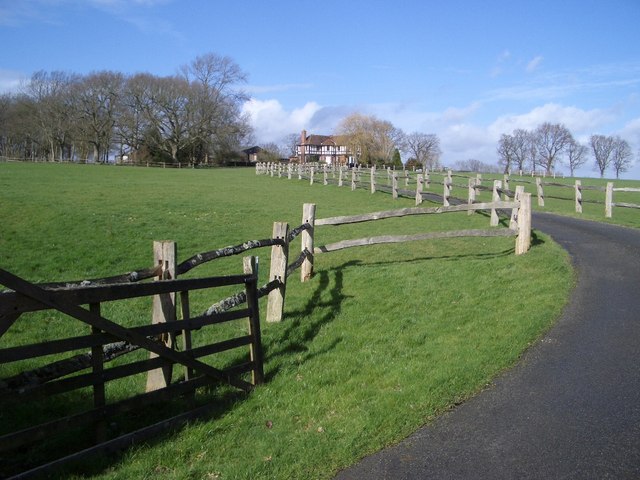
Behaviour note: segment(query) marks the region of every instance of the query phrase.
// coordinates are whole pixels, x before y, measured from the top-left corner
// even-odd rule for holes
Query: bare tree
[[[529,144],[532,138],[529,131],[522,129],[515,129],[512,134],[512,150],[514,165],[520,172],[524,171],[526,165],[530,154],[530,146]]]
[[[498,161],[499,165],[503,167],[503,172],[507,174],[510,170],[515,158],[514,147],[515,140],[513,136],[508,134],[502,134],[499,141],[497,151],[499,157]]]
[[[32,107],[32,125],[31,130],[33,139],[42,146],[47,153],[50,161],[63,158],[64,152],[69,144],[71,136],[73,114],[71,110],[73,106],[70,90],[78,80],[77,76],[58,71],[49,73],[40,71],[33,74],[26,87],[26,94],[33,101],[29,103]]]
[[[123,74],[107,71],[103,71],[90,74],[75,84],[73,91],[76,128],[83,141],[92,146],[93,150],[93,161],[98,162],[107,162],[112,143],[117,113],[120,109],[119,103],[121,99],[124,82]]]
[[[441,155],[440,142],[439,137],[435,134],[429,134],[418,132],[413,132],[404,136],[404,147],[408,152],[410,156],[422,164],[423,168],[432,170],[439,167],[439,160]]]
[[[605,172],[609,166],[612,159],[612,154],[614,147],[614,138],[610,136],[600,135],[592,135],[590,138],[590,143],[593,153],[596,168],[599,172],[602,179]]]
[[[559,156],[566,150],[567,146],[573,139],[569,130],[562,124],[553,124],[545,122],[535,130],[535,139],[537,154],[541,164],[545,169],[547,174],[551,174],[555,168],[559,160]]]
[[[616,173],[616,178],[619,179],[620,173],[626,172],[632,163],[632,151],[627,141],[622,139],[619,137],[615,137],[611,163]]]
[[[287,157],[292,157],[297,155],[297,147],[300,141],[300,133],[291,133],[282,138],[281,142],[281,150],[286,153]]]
[[[566,148],[567,164],[570,170],[570,176],[573,177],[576,169],[585,164],[587,160],[587,155],[588,151],[587,147],[574,140],[569,142]]]

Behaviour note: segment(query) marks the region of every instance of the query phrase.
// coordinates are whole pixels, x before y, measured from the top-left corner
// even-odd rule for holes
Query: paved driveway
[[[571,254],[578,278],[577,286],[563,315],[549,333],[525,354],[517,366],[496,380],[493,386],[471,400],[439,418],[399,444],[364,459],[358,464],[338,474],[339,479],[640,479],[640,230],[631,229],[546,214],[535,213],[533,227],[549,234]]]

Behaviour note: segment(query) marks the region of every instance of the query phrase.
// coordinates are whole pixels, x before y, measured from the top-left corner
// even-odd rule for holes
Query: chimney
[[[303,145],[306,143],[306,137],[307,135],[306,130],[302,130],[301,135],[300,144]]]

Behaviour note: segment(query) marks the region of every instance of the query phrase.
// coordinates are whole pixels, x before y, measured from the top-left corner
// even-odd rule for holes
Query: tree
[[[559,160],[559,156],[565,151],[568,145],[573,139],[572,135],[566,127],[562,124],[553,124],[545,122],[535,130],[534,136],[538,158],[541,164],[545,169],[547,174],[551,174],[555,168]]]
[[[276,143],[270,142],[262,145],[261,150],[258,154],[258,158],[260,162],[271,162],[269,163],[279,162],[283,155],[281,149]]]
[[[439,137],[435,134],[427,134],[415,131],[404,136],[404,140],[403,144],[405,148],[413,158],[420,162],[424,169],[434,169],[439,167],[439,159],[441,154]]]
[[[568,143],[566,150],[567,160],[567,164],[570,170],[570,176],[573,177],[576,169],[585,164],[587,160],[587,155],[588,151],[587,147],[574,140],[573,140]]]
[[[511,169],[512,164],[515,158],[514,148],[515,141],[513,136],[508,134],[502,134],[499,141],[497,151],[499,157],[498,161],[499,165],[503,167],[503,172],[508,173]]]
[[[281,151],[285,152],[285,156],[292,157],[296,156],[298,152],[297,151],[297,147],[300,143],[300,133],[292,133],[285,136],[281,141]]]
[[[343,119],[337,129],[338,136],[342,137],[341,141],[345,142],[349,149],[355,155],[357,163],[391,165],[393,152],[401,144],[402,133],[387,121],[380,120],[374,116],[368,116],[356,113]]]
[[[619,179],[620,173],[626,172],[632,163],[632,151],[627,141],[622,139],[619,137],[615,137],[614,140],[614,147],[613,147],[611,163],[616,173],[616,178]]]
[[[512,152],[514,165],[520,172],[524,171],[530,156],[531,151],[530,144],[532,137],[529,131],[522,129],[515,129],[512,134]]]
[[[596,168],[599,172],[602,179],[611,161],[611,157],[614,147],[614,138],[610,136],[600,135],[592,135],[590,138],[590,143],[593,153]]]
[[[393,167],[397,169],[401,169],[403,168],[403,164],[401,158],[400,152],[396,147],[394,150],[392,162],[391,163]]]
[[[90,74],[75,83],[72,93],[74,100],[74,115],[78,134],[82,140],[93,147],[93,161],[98,162],[103,162],[107,160],[111,149],[117,113],[120,109],[120,104],[124,83],[124,78],[122,74],[108,71],[103,71]]]

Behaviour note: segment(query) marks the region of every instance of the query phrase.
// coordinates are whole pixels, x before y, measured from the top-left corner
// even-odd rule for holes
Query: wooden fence
[[[31,320],[21,315],[43,310],[53,310],[69,316],[85,325],[72,336],[22,345],[0,345],[0,364],[28,360],[30,368],[0,381],[0,403],[5,413],[32,401],[36,407],[49,397],[88,388],[92,390],[93,406],[87,410],[72,412],[46,422],[26,425],[0,436],[0,455],[4,457],[59,432],[92,427],[97,441],[91,446],[20,473],[21,478],[43,474],[64,464],[100,452],[123,448],[206,413],[212,405],[206,405],[114,438],[107,438],[105,426],[113,416],[185,394],[212,383],[223,383],[247,392],[264,380],[258,301],[259,297],[269,296],[267,320],[282,319],[286,278],[302,265],[303,256],[290,265],[281,264],[290,242],[306,229],[302,226],[290,232],[280,223],[274,223],[274,238],[247,241],[241,244],[198,254],[179,264],[175,261],[177,248],[174,242],[154,242],[154,267],[102,279],[34,285],[4,270],[0,270],[0,283],[13,291],[0,291],[0,341],[14,325]],[[258,288],[258,263],[256,257],[244,257],[244,273],[240,275],[186,279],[176,278],[198,266],[215,259],[269,246],[273,249],[270,282]],[[153,296],[151,325],[127,328],[101,314],[101,303],[148,296]],[[248,318],[248,334],[194,347],[192,336],[194,331]],[[211,305],[205,312],[193,315],[190,308],[189,292],[243,284],[241,291]],[[136,392],[129,398],[108,403],[105,386],[110,382],[146,373],[146,392]],[[212,355],[240,348],[248,348],[247,357],[239,363],[223,367],[211,367]],[[149,358],[122,364],[123,355],[141,349],[149,351]],[[183,366],[183,375],[173,382],[173,368]],[[42,364],[50,354],[65,358]],[[83,336],[76,333],[87,326],[91,329]],[[107,363],[120,359],[117,366],[106,368]],[[0,476],[8,473],[0,468]],[[153,278],[157,281],[141,282]]]
[[[284,177],[309,180],[311,185],[322,175],[323,185],[336,184],[342,187],[350,178],[351,189],[365,188],[374,193],[378,191],[391,194],[394,199],[402,197],[415,198],[416,205],[420,204],[427,195],[433,198],[436,194],[441,200],[443,206],[450,206],[454,189],[467,192],[467,202],[472,205],[480,191],[496,189],[495,185],[485,186],[483,182],[495,183],[493,180],[483,180],[480,174],[474,176],[454,174],[450,170],[445,173],[440,172],[437,176],[429,172],[396,171],[389,168],[379,170],[375,167],[367,168],[361,166],[350,168],[316,164],[294,164],[260,163],[256,165],[256,174]],[[545,206],[545,198],[575,202],[575,213],[582,213],[584,203],[603,204],[606,219],[612,217],[613,207],[640,209],[640,204],[613,201],[613,192],[640,192],[640,188],[614,187],[613,182],[609,182],[606,187],[590,186],[583,186],[581,180],[575,180],[574,184],[546,181],[544,176],[533,177],[530,181],[521,176],[516,178],[505,173],[497,190],[506,197],[513,197],[514,193],[509,190],[509,183],[530,184],[534,190],[539,208]],[[556,187],[573,191],[571,196],[545,195],[544,187]],[[587,200],[582,197],[585,190],[599,191],[604,193],[603,200]],[[441,186],[441,194],[432,188],[435,184]],[[455,183],[457,178],[461,179],[467,184]],[[458,196],[457,201],[464,200]]]

